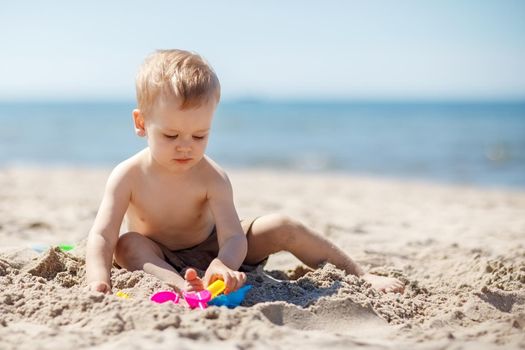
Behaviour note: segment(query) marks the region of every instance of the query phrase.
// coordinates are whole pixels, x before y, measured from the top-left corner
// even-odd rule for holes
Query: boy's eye
[[[196,140],[202,140],[207,136],[194,136],[192,137]]]
[[[179,136],[177,135],[170,135],[164,134],[165,137],[169,139],[175,139]]]

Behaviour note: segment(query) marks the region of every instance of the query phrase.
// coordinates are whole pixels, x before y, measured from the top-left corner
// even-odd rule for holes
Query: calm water
[[[487,186],[525,188],[525,103],[315,103],[225,102],[218,109],[207,153],[221,164],[231,167],[258,167],[312,171],[337,171],[378,176],[410,178]],[[15,164],[55,164],[112,166],[144,147],[144,141],[134,135],[131,117],[132,102],[109,103],[0,103],[0,166]]]

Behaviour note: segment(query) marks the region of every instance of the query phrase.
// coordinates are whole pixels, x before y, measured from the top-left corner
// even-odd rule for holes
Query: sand
[[[132,296],[128,299],[85,291],[85,238],[93,221],[108,173],[107,169],[71,169],[9,168],[0,170],[0,349],[72,349],[91,348],[152,349],[165,348],[188,349],[317,349],[321,348],[340,349],[354,348],[369,349],[525,349],[525,192],[455,186],[330,174],[309,175],[261,170],[230,171],[240,217],[277,212],[286,213],[313,227],[340,246],[365,267],[378,274],[398,277],[406,283],[405,294],[384,294],[376,291],[360,278],[348,276],[328,263],[311,271],[288,253],[272,255],[266,267],[249,274],[248,283],[254,286],[241,307],[233,309],[211,307],[205,310],[191,310],[181,305],[152,303],[147,298],[154,292],[168,287],[144,272],[130,272],[114,268],[112,272],[113,292],[120,290]],[[75,250],[64,252],[52,245],[75,244]],[[52,246],[39,252],[31,248],[37,245]]]

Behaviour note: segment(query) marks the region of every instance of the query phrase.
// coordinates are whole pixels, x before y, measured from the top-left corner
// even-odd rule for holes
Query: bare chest
[[[200,236],[203,231],[207,231],[212,223],[211,216],[206,198],[206,188],[197,181],[166,182],[151,180],[143,180],[134,188],[127,214],[128,225],[132,229],[149,236],[179,236],[183,235]]]

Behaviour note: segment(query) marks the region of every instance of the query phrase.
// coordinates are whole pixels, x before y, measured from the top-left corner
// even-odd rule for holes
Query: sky
[[[18,1],[4,2],[0,11],[0,100],[109,100],[134,98],[134,77],[144,57],[156,49],[179,48],[198,52],[212,64],[220,79],[224,98],[300,99],[463,100],[525,100],[525,1],[474,1],[458,0],[400,1],[268,0],[259,2],[239,1],[172,1],[94,0],[82,2],[66,1]]]

